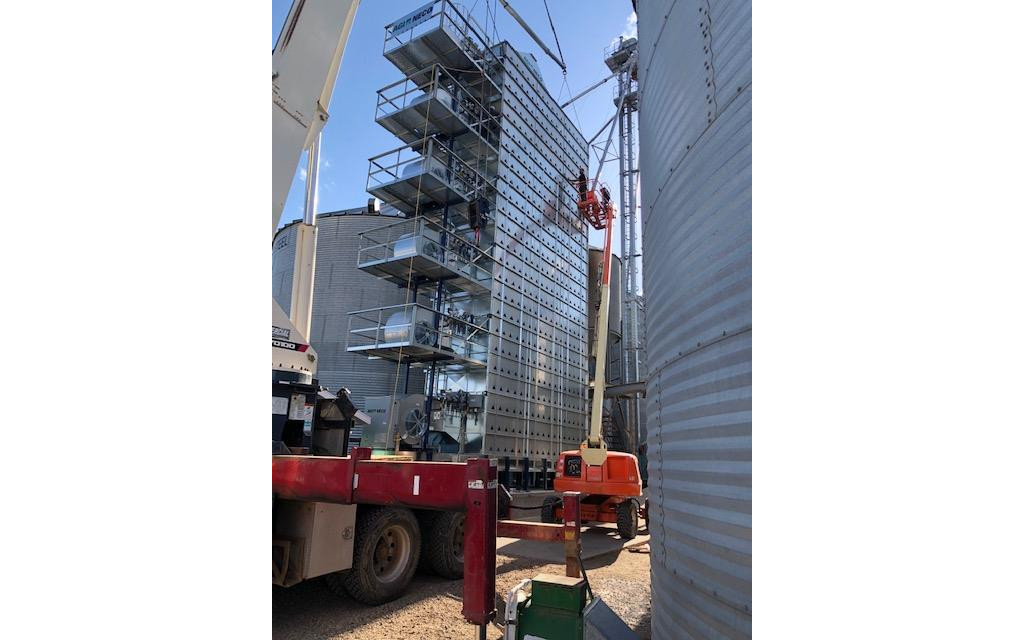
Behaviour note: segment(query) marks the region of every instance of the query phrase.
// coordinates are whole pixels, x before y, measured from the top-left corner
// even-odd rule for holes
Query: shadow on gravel
[[[634,625],[631,627],[637,634],[641,640],[650,640],[651,636],[651,617],[650,608],[648,604],[647,613]]]
[[[364,605],[346,595],[340,596],[329,591],[323,578],[312,579],[289,588],[272,587],[272,636],[274,640],[326,640],[357,629],[364,625],[396,613],[423,600],[438,597],[461,601],[464,581],[446,579],[420,570],[414,576],[405,594],[392,602],[377,606]],[[496,576],[518,571],[536,570],[554,563],[530,558],[512,558],[501,554],[496,570]],[[614,564],[623,550],[619,548],[604,554],[584,560],[584,566],[588,571]],[[635,628],[642,638],[650,638],[650,609]],[[499,617],[504,607],[503,594],[496,594]]]
[[[589,570],[608,566],[614,564],[619,557],[623,549],[619,548],[593,557],[583,559],[583,566],[585,570]]]
[[[329,591],[323,578],[316,578],[289,588],[273,586],[272,607],[272,635],[275,640],[326,640],[414,605],[422,600],[438,597],[449,598],[461,602],[463,593],[463,581],[443,578],[422,571],[417,572],[404,595],[394,601],[377,606],[364,605],[346,595],[340,596]],[[496,566],[496,575],[543,566],[549,563],[531,559],[510,559]]]
[[[324,640],[358,628],[364,624],[399,611],[424,599],[442,596],[462,601],[462,581],[445,579],[437,576],[417,573],[403,596],[391,602],[376,606],[369,606],[358,602],[346,595],[340,596],[329,591],[323,578],[312,579],[289,588],[273,587],[272,608],[272,633],[274,640]]]

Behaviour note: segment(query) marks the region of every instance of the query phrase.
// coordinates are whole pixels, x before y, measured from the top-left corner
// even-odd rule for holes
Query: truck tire
[[[544,499],[541,510],[541,521],[544,523],[554,523],[556,522],[554,510],[559,500],[557,497],[548,497]]]
[[[437,513],[432,519],[424,535],[423,550],[423,555],[429,569],[439,576],[451,579],[459,579],[463,578],[464,564],[463,550],[465,527],[466,513],[446,511]]]
[[[621,538],[625,540],[629,540],[636,537],[638,528],[638,511],[636,502],[633,500],[627,500],[618,504],[617,509],[617,527]]]
[[[349,570],[326,575],[326,582],[329,589],[339,595],[343,591],[359,602],[369,605],[377,605],[393,600],[402,594],[413,576],[419,560],[421,545],[421,533],[416,517],[409,509],[400,507],[360,507],[357,518],[353,552],[353,567]]]

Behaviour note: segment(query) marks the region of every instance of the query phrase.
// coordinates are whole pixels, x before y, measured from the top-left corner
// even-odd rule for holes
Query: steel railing
[[[471,91],[442,65],[436,64],[430,66],[430,78],[424,82],[415,80],[419,75],[400,80],[379,90],[375,115],[375,119],[379,120],[412,106],[423,100],[436,99],[461,120],[465,126],[490,142],[497,134],[496,126],[497,116],[485,109]]]
[[[444,28],[452,38],[456,42],[475,59],[483,58],[484,50],[491,48],[491,40],[487,37],[484,29],[470,16],[465,15],[449,0],[435,0],[385,27],[384,54],[392,51],[431,31]]]
[[[450,313],[439,312],[417,303],[408,303],[350,312],[347,350],[378,349],[398,349],[408,347],[420,347],[449,353],[458,358],[486,363],[487,357],[489,332],[486,326],[487,316],[470,316],[454,310]]]
[[[638,81],[634,79],[630,79],[629,83],[624,86],[616,82],[613,88],[613,100],[617,102],[617,101],[625,91],[625,95],[635,95],[638,90]]]
[[[618,39],[603,49],[603,59],[607,60],[614,55],[624,59],[637,47],[637,41],[635,37]]]
[[[371,263],[422,256],[447,267],[454,272],[482,283],[491,279],[491,266],[494,260],[486,251],[462,237],[461,233],[421,216],[412,219],[402,220],[360,234],[357,264],[361,267]]]
[[[370,165],[367,183],[367,190],[392,183],[402,179],[417,178],[422,173],[429,173],[446,183],[464,198],[472,197],[481,189],[488,185],[493,191],[494,186],[469,164],[452,151],[450,147],[434,137],[428,137],[425,146],[422,141],[417,141],[378,155],[369,159]]]

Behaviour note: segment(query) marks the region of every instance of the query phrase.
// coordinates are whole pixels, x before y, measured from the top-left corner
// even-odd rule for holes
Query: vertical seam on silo
[[[664,455],[663,451],[664,445],[662,415],[662,402],[661,375],[659,370],[656,379],[656,389],[655,400],[657,405],[658,443],[658,488],[660,499],[661,533],[660,538],[662,550],[661,559],[667,568],[667,549],[665,543],[666,537],[665,522],[664,469]]]
[[[711,10],[709,0],[705,0],[707,10],[705,14],[707,23],[706,31],[703,34],[707,41],[707,45],[708,61],[710,74],[709,79],[711,91],[711,97],[714,101],[715,109],[713,116],[717,118],[719,111],[717,100],[717,87],[715,75],[713,40]]]
[[[652,44],[650,60],[654,59],[654,52],[663,34],[673,10],[678,0],[673,0],[673,2],[664,16],[660,31]],[[644,87],[641,83],[641,81],[645,81],[647,72],[651,66],[649,64],[642,75],[638,71],[638,101],[642,101],[643,97],[643,91]]]
[[[665,181],[658,187],[658,191],[650,205],[646,208],[647,214],[645,223],[649,223],[654,213],[657,202],[664,187],[671,175],[682,163],[697,144],[702,140],[704,136],[718,120],[717,114],[714,119],[704,128],[693,142],[684,151],[677,162],[670,167],[669,174],[665,176]],[[743,89],[748,89],[752,86],[752,82],[748,82],[734,95],[730,96],[730,99],[722,109],[723,112],[730,107],[737,97],[743,93]]]

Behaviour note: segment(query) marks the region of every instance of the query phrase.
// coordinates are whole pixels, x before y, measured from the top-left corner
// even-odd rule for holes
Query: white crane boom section
[[[307,193],[307,214],[297,230],[290,317],[273,301],[273,370],[292,372],[305,381],[311,380],[316,371],[316,353],[306,339],[310,332],[316,244],[315,217],[317,142],[328,117],[328,109],[359,0],[294,0],[274,49],[272,59],[273,110],[272,121],[273,166],[272,181],[272,237],[276,233],[301,154],[305,150],[310,149],[310,176],[312,193]]]
[[[295,0],[273,51],[272,64],[273,90],[273,201],[272,236],[276,231],[302,151],[308,149],[323,127],[328,117],[328,109],[345,47],[360,0]]]

